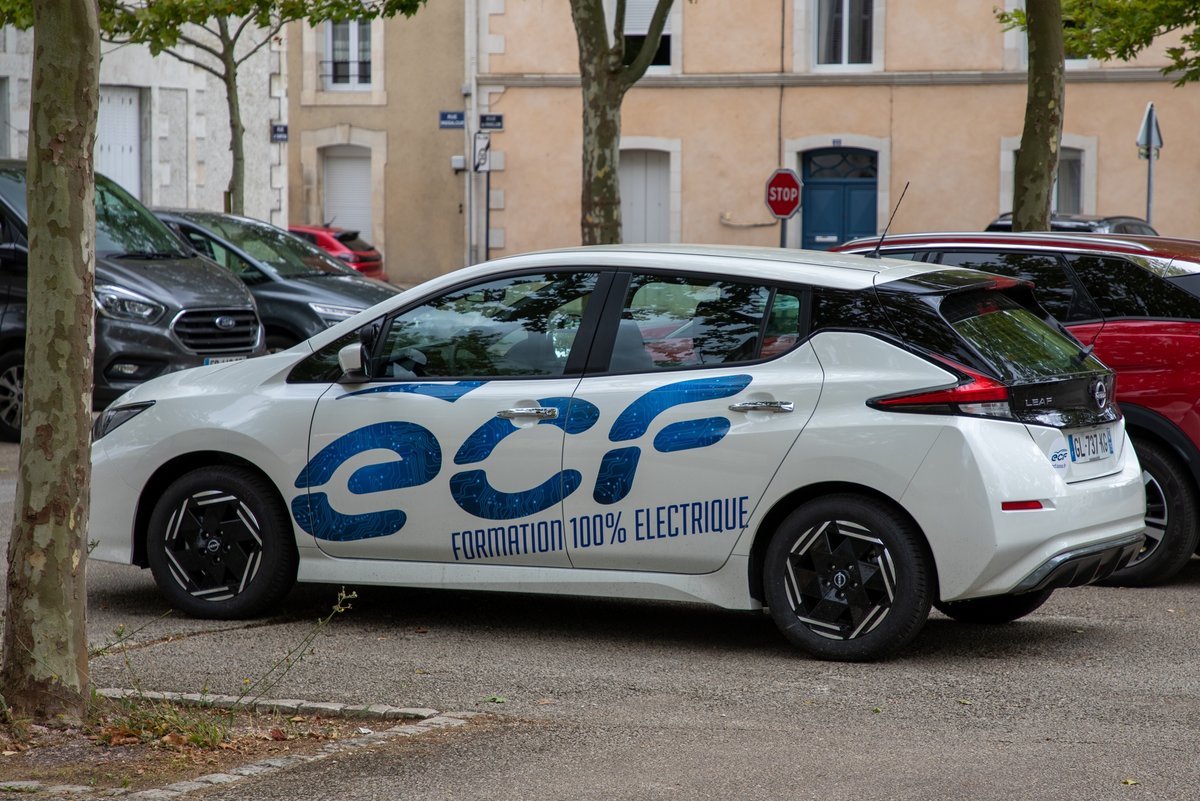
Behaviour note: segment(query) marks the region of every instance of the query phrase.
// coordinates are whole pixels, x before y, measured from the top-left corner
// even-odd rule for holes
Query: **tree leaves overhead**
[[[1172,64],[1162,70],[1165,74],[1178,71],[1176,86],[1200,79],[1200,4],[1193,0],[1063,0],[1063,18],[1073,23],[1063,31],[1067,46],[1071,52],[1082,53],[1101,60],[1130,60],[1151,47],[1157,38],[1175,32],[1181,32],[1180,44],[1162,48]]]
[[[304,20],[315,23],[327,20],[364,19],[399,15],[412,16],[426,0],[146,0],[142,2],[118,2],[114,0],[99,0],[101,27],[106,37],[149,45],[155,54],[177,44],[181,29],[188,24],[203,24],[215,18],[237,18],[251,20],[260,27],[269,28],[291,21]],[[0,0],[0,23],[27,30],[32,24],[32,0]]]

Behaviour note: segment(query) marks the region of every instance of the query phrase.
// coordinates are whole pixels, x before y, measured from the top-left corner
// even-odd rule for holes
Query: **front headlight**
[[[139,414],[154,405],[155,401],[147,401],[108,408],[99,414],[93,425],[92,436],[93,441],[96,441]]]
[[[340,306],[317,303],[308,303],[311,309],[320,316],[327,326],[331,326],[337,323],[349,318],[362,311],[362,308]]]
[[[101,314],[115,319],[149,323],[153,323],[164,313],[165,307],[140,294],[121,287],[109,285],[100,285],[95,288],[95,301],[97,309]]]

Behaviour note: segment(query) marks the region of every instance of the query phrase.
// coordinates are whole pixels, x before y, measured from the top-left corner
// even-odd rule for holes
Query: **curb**
[[[377,704],[365,705],[313,702],[294,699],[264,699],[246,707],[254,711],[364,718],[391,721],[407,721],[380,731],[371,731],[359,737],[329,743],[313,754],[274,757],[243,765],[225,772],[208,774],[162,787],[136,791],[121,789],[102,789],[72,785],[50,785],[37,781],[0,781],[0,794],[11,793],[34,794],[43,799],[111,798],[142,801],[159,801],[181,798],[194,791],[238,782],[250,777],[259,777],[301,765],[320,761],[344,752],[377,744],[398,738],[419,736],[434,731],[465,725],[467,721],[484,713],[470,711],[443,713],[427,708],[406,708]],[[206,694],[140,691],[125,689],[99,689],[97,694],[110,698],[139,698],[170,701],[177,704],[226,708],[241,705],[244,700],[235,696]]]

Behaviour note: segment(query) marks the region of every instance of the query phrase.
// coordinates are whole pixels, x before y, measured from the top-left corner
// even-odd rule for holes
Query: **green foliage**
[[[326,20],[355,19],[413,15],[426,0],[265,0],[146,0],[142,1],[99,0],[101,27],[106,37],[148,44],[156,54],[177,44],[182,28],[189,24],[203,24],[218,18],[236,18],[251,21],[265,29],[296,20],[307,20],[314,23]],[[32,0],[0,0],[0,25],[10,25],[27,30],[33,23]]]
[[[1163,69],[1164,73],[1178,72],[1176,86],[1200,79],[1200,4],[1193,0],[1063,0],[1063,18],[1071,23],[1064,30],[1064,39],[1067,51],[1103,60],[1130,60],[1153,45],[1158,38],[1174,32],[1181,33],[1180,44],[1164,47],[1164,51],[1171,63]],[[1008,27],[1025,27],[1025,15],[1022,10],[997,14],[1002,24]]]

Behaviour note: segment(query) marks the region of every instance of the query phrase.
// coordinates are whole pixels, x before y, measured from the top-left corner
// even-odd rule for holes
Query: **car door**
[[[814,410],[821,389],[822,371],[808,342],[800,341],[810,297],[806,291],[701,277],[625,274],[611,296],[621,301],[608,307],[587,373],[576,392],[575,401],[598,411],[595,426],[565,439],[565,468],[581,473],[580,490],[564,498],[564,536],[575,568],[615,568],[690,573],[710,572],[725,562],[768,484]]]
[[[495,279],[442,293],[381,321],[368,353],[368,381],[334,388],[316,404],[309,445],[310,460],[295,486],[309,491],[292,507],[298,523],[325,553],[336,557],[513,565],[568,566],[560,500],[578,485],[578,476],[562,469],[563,438],[595,423],[591,408],[572,404],[589,338],[584,332],[600,309],[592,301],[601,277],[596,273],[540,273]]]

